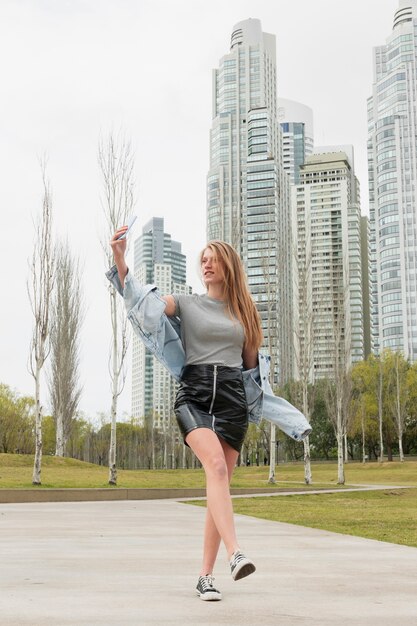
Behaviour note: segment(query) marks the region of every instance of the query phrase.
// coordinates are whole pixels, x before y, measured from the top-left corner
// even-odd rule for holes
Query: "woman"
[[[181,320],[181,336],[187,358],[175,404],[177,421],[186,443],[193,451],[202,464],[206,474],[207,505],[202,566],[196,588],[197,593],[202,600],[221,600],[221,594],[213,585],[213,571],[221,539],[227,551],[233,580],[238,580],[254,572],[256,565],[240,551],[236,535],[229,485],[246,433],[248,422],[248,411],[241,370],[257,367],[258,351],[263,339],[259,316],[248,289],[242,264],[235,250],[226,242],[212,241],[206,246],[200,257],[202,277],[207,290],[207,294],[190,296],[168,295],[163,297],[166,316],[178,316]],[[122,288],[128,270],[125,260],[126,241],[118,239],[128,230],[122,226],[110,240]]]

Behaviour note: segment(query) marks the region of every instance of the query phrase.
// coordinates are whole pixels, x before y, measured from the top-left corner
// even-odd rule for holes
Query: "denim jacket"
[[[167,317],[165,313],[165,302],[159,294],[155,285],[143,285],[128,271],[123,289],[120,282],[116,266],[113,266],[105,275],[123,298],[127,312],[127,316],[133,327],[134,331],[148,349],[167,369],[176,381],[180,381],[183,368],[185,364],[185,352],[181,340],[180,327],[181,323],[179,317]],[[300,441],[310,434],[312,428],[302,413],[287,401],[273,394],[269,381],[270,356],[258,353],[258,367],[243,371],[243,379],[248,405],[249,422],[259,423],[262,417],[273,423],[294,440]]]

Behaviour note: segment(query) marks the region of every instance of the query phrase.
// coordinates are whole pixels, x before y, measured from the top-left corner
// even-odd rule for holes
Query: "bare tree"
[[[329,353],[332,359],[332,373],[328,381],[326,398],[329,414],[333,423],[337,442],[338,472],[338,484],[344,484],[345,480],[344,467],[344,440],[350,416],[349,407],[352,388],[350,367],[351,363],[351,331],[349,301],[349,274],[348,265],[346,262],[342,271],[335,270],[333,285],[338,285],[334,290],[332,296],[333,301],[330,309],[329,325],[331,332],[329,339]]]
[[[401,352],[397,351],[384,354],[385,359],[387,362],[390,375],[388,394],[390,408],[395,421],[398,438],[400,462],[404,462],[403,441],[403,436],[405,425],[405,421],[407,409],[407,376],[408,364]]]
[[[383,399],[384,381],[383,362],[381,356],[379,356],[378,361],[378,372],[377,387],[378,409],[379,440],[379,462],[382,463],[384,459],[384,450],[383,427]]]
[[[360,430],[362,446],[362,463],[366,463],[366,419],[367,413],[366,409],[367,395],[367,383],[369,380],[369,372],[370,370],[368,361],[362,361],[355,364],[352,369],[352,386],[351,409],[352,414],[355,416],[356,426],[356,430],[359,431],[359,423],[360,425]]]
[[[35,454],[32,481],[34,485],[41,485],[42,439],[42,409],[40,398],[41,375],[42,369],[49,354],[50,310],[51,296],[54,284],[54,254],[52,242],[52,202],[49,182],[46,176],[46,163],[42,160],[41,165],[43,188],[42,212],[35,223],[35,239],[33,253],[30,262],[30,277],[27,282],[27,289],[34,320],[30,350],[28,368],[35,381]]]
[[[270,285],[270,281],[269,277],[266,281],[267,285],[267,294],[268,299],[267,304],[268,313],[267,336],[268,351],[271,359],[270,363],[271,379],[273,382],[275,369],[275,358],[273,342],[274,335],[273,334],[273,326],[276,326],[275,319],[276,321],[276,311],[274,316],[272,301],[272,290]],[[271,421],[270,426],[270,438],[269,443],[270,447],[269,460],[270,460],[269,467],[269,472],[268,483],[272,484],[276,483],[275,473],[276,461],[276,426]]]
[[[310,239],[305,236],[297,235],[297,242],[294,246],[294,253],[297,270],[295,274],[296,278],[295,288],[297,300],[297,318],[294,324],[294,352],[301,392],[300,407],[307,420],[311,421],[312,406],[315,401],[310,391],[314,373],[314,304],[312,294],[312,255]],[[306,484],[312,484],[311,458],[309,436],[303,440],[304,456],[304,478]]]
[[[65,456],[67,443],[70,436],[72,422],[75,417],[82,389],[79,384],[79,342],[83,313],[80,273],[78,262],[72,258],[69,248],[68,243],[60,243],[56,249],[56,285],[51,315],[51,332],[50,336],[51,350],[51,369],[49,379],[49,388],[53,415],[56,423],[56,456]]]
[[[365,403],[363,395],[362,395],[360,399],[360,409],[361,427],[362,449],[362,463],[365,464],[366,460],[366,442],[365,419]]]
[[[268,233],[267,246],[261,249],[262,256],[261,261],[264,295],[262,306],[263,313],[266,313],[266,327],[265,338],[268,351],[270,358],[270,373],[272,386],[274,386],[276,374],[277,339],[278,303],[277,275],[280,256],[277,250],[277,243],[276,239],[272,237],[273,231],[273,226],[270,214],[268,217]],[[271,421],[270,425],[269,450],[269,472],[268,483],[272,484],[276,483],[275,473],[276,461],[276,426]]]
[[[113,257],[109,244],[110,239],[116,229],[122,225],[126,224],[134,205],[134,154],[130,143],[121,133],[116,137],[111,132],[107,139],[99,141],[98,159],[103,185],[102,206],[106,222],[106,228],[102,244],[105,256],[106,268],[110,269],[113,264]],[[116,453],[116,434],[117,404],[118,398],[124,387],[126,375],[125,360],[129,339],[126,315],[123,310],[122,300],[118,298],[115,288],[111,284],[109,287],[112,336],[109,358],[109,369],[111,381],[112,398],[111,403],[111,431],[109,455],[109,484],[117,484]]]

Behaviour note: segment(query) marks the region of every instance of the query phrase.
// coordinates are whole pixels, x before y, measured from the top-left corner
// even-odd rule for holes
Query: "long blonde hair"
[[[258,350],[263,341],[263,334],[261,324],[260,317],[249,290],[245,273],[241,259],[233,247],[228,243],[218,240],[212,240],[205,246],[200,255],[200,269],[205,250],[210,248],[216,259],[221,265],[224,277],[224,296],[229,314],[237,318],[243,326],[245,338],[245,346],[251,349]]]

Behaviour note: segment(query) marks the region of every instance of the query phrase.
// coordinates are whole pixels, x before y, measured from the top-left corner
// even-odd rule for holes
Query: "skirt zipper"
[[[213,382],[213,394],[211,403],[209,411],[210,414],[212,414],[212,428],[214,432],[214,425],[215,417],[212,412],[215,398],[216,394],[216,390],[217,370],[217,365],[214,365]]]

